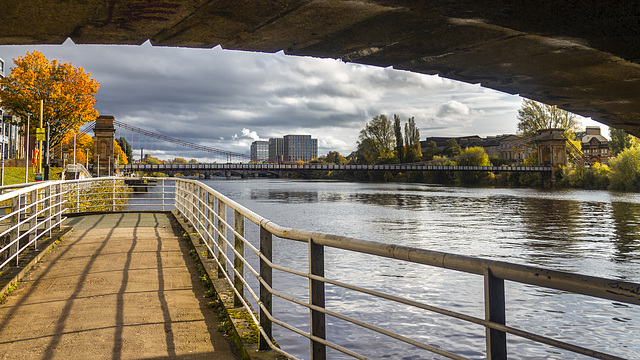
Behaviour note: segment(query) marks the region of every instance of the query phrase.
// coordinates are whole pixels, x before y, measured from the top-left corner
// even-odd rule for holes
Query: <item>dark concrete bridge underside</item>
[[[371,0],[349,1],[327,0],[132,0],[40,0],[36,1],[5,1],[0,12],[0,44],[60,44],[70,37],[76,44],[141,44],[149,39],[156,46],[213,47],[220,45],[226,49],[267,52],[284,50],[287,54],[337,58],[345,61],[408,70],[419,73],[436,74],[545,102],[640,136],[640,2],[636,0],[530,1],[504,0]]]

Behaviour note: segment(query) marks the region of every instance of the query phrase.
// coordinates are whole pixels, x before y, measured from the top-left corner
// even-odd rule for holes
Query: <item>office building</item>
[[[269,141],[269,157],[268,157],[270,162],[278,162],[283,161],[284,149],[283,138],[270,138]]]
[[[263,162],[269,159],[269,141],[254,141],[251,145],[251,161],[259,162]]]
[[[318,157],[317,139],[312,139],[310,135],[286,135],[283,139],[283,156],[285,162],[295,162],[299,161],[306,162]]]

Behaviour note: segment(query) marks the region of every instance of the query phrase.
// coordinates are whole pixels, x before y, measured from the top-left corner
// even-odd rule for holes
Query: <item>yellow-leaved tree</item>
[[[99,114],[94,107],[96,94],[99,88],[99,83],[95,80],[90,78],[91,73],[86,73],[82,67],[75,68],[71,63],[61,63],[55,60],[50,61],[41,53],[37,50],[13,60],[16,66],[11,68],[11,74],[0,81],[0,103],[10,114],[19,116],[18,125],[26,125],[27,117],[31,115],[30,134],[35,134],[35,128],[39,126],[40,100],[43,100],[43,113],[44,127],[49,121],[51,132],[51,147],[55,146],[61,143],[65,134],[71,131],[76,131],[85,123],[95,120]]]

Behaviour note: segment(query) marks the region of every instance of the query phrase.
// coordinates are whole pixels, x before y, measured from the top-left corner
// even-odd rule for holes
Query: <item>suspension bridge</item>
[[[119,121],[114,120],[115,135],[115,139],[124,138],[131,147],[134,154],[139,151],[139,160],[143,160],[146,154],[153,156],[161,156],[169,153],[173,153],[177,152],[190,154],[189,158],[194,158],[207,159],[202,161],[219,161],[223,158],[227,162],[241,162],[250,160],[250,155],[221,149],[203,145],[172,137],[154,132]],[[76,137],[79,137],[85,134],[91,136],[91,132],[95,129],[95,122],[89,122],[78,133]],[[54,157],[59,157],[61,152],[73,147],[73,143],[69,141],[66,145],[59,148],[54,151]]]
[[[161,134],[119,121],[114,119],[115,139],[124,138],[131,147],[133,153],[140,151],[140,161],[130,159],[129,164],[120,167],[126,172],[142,171],[147,172],[161,172],[172,175],[178,173],[194,173],[203,174],[208,177],[220,174],[235,174],[243,177],[261,174],[272,174],[281,175],[287,172],[331,171],[468,171],[513,172],[527,172],[550,173],[557,162],[554,158],[563,157],[568,153],[573,162],[590,165],[588,158],[570,141],[556,130],[543,130],[533,136],[520,138],[497,146],[484,148],[485,152],[490,156],[497,155],[505,151],[520,151],[535,142],[540,147],[543,142],[555,141],[553,146],[545,145],[545,150],[538,153],[540,166],[460,166],[444,165],[444,161],[460,161],[478,156],[478,152],[424,162],[401,164],[369,165],[296,164],[251,164],[249,155],[199,144]],[[150,156],[181,152],[192,154],[188,158],[201,158],[186,164],[144,164],[145,152]],[[88,134],[95,129],[95,121],[86,125],[78,135]],[[554,149],[559,145],[563,148],[560,150]],[[568,143],[570,151],[565,150]],[[58,153],[65,149],[60,147]],[[72,144],[67,144],[67,149]]]

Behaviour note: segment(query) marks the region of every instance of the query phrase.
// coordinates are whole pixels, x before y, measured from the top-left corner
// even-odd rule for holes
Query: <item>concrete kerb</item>
[[[2,287],[0,290],[0,302],[3,300],[9,290],[23,279],[29,271],[33,269],[46,253],[56,245],[56,241],[72,229],[70,226],[62,226],[60,230],[52,232],[52,237],[41,240],[39,242],[43,247],[37,251],[31,251],[20,258],[18,266],[9,267],[9,268],[3,271],[2,276],[0,276],[0,284]]]
[[[257,332],[251,328],[255,326],[252,321],[245,319],[248,317],[241,315],[247,311],[242,307],[234,307],[234,293],[231,286],[224,277],[218,277],[218,273],[216,264],[214,260],[208,257],[208,250],[200,237],[190,225],[176,211],[172,211],[172,213],[182,228],[185,234],[188,234],[192,246],[198,256],[203,267],[215,290],[215,299],[219,305],[219,309],[221,316],[221,322],[233,325],[226,330],[228,338],[233,345],[237,347],[240,354],[243,359],[252,360],[282,360],[287,358],[274,351],[258,351]]]

